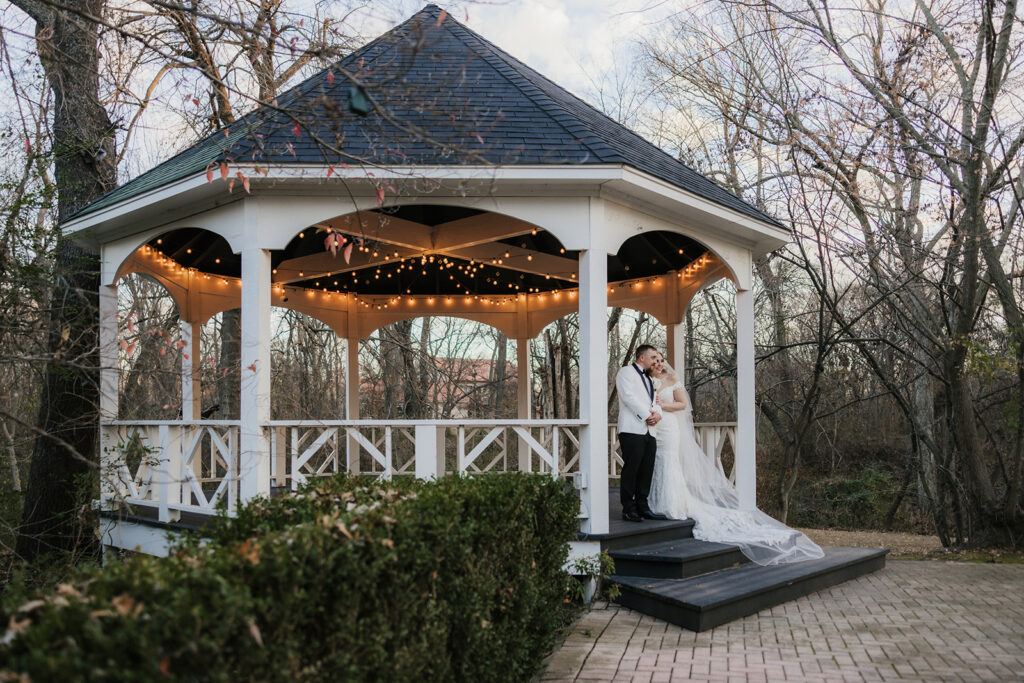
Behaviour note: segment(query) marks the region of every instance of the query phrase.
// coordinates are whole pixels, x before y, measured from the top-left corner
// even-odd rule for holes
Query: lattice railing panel
[[[180,504],[213,511],[221,502],[231,507],[237,503],[238,491],[238,428],[230,425],[199,425],[182,427],[180,473],[181,491]]]

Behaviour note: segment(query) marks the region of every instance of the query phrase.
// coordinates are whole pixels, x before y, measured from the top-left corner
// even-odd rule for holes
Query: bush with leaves
[[[535,475],[510,474],[471,479],[447,478],[434,482],[371,483],[341,477],[306,489],[295,496],[256,501],[242,508],[235,518],[220,518],[207,530],[208,541],[188,540],[166,559],[140,556],[88,572],[42,597],[11,589],[0,615],[8,629],[0,642],[0,680],[22,674],[36,680],[312,680],[527,680],[534,673],[561,627],[567,545],[576,532],[577,500],[558,483]]]

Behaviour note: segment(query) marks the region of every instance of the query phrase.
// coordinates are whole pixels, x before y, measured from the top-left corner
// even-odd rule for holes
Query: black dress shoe
[[[640,515],[642,518],[654,520],[665,520],[669,519],[665,516],[654,512],[650,510],[646,510],[640,513]]]
[[[643,518],[638,514],[634,512],[625,512],[622,514],[622,518],[624,521],[637,522],[642,522]]]

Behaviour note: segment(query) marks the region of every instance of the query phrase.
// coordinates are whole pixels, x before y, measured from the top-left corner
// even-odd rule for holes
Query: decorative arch
[[[158,281],[168,290],[178,306],[183,321],[203,323],[218,312],[240,307],[240,259],[231,250],[227,241],[215,233],[199,228],[179,228],[146,235],[146,239],[123,257],[112,274],[111,282],[115,283],[130,273],[144,274]],[[120,253],[120,249],[104,253],[105,261]],[[189,257],[187,266],[182,264],[183,256]]]
[[[610,253],[619,253],[627,241],[642,235],[663,232],[682,236],[701,245],[725,267],[727,275],[740,289],[750,289],[752,281],[752,257],[749,247],[738,245],[715,234],[710,230],[700,226],[678,223],[656,215],[612,202],[606,202],[605,213],[607,246]]]

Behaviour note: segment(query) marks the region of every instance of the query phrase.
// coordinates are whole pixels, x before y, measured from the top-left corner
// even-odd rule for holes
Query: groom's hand
[[[657,424],[661,419],[661,415],[652,411],[650,415],[647,419],[646,422],[649,426],[653,426]]]

